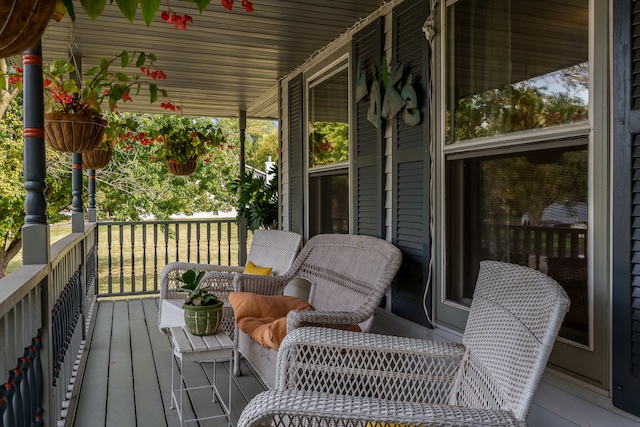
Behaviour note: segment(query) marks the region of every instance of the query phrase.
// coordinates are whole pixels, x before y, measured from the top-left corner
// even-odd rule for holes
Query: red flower
[[[253,11],[253,7],[252,2],[251,2],[247,0],[242,0],[242,5],[244,9],[245,9],[247,13],[251,13]]]
[[[131,98],[129,93],[128,92],[124,92],[126,93],[123,93],[122,98],[124,101],[131,101],[132,103],[132,98]]]
[[[221,0],[221,3],[224,8],[229,10],[230,11],[232,10],[233,4],[233,0]]]

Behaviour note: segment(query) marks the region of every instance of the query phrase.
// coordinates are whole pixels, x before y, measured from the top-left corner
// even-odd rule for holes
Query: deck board
[[[94,307],[94,313],[96,321],[96,326],[93,333],[91,347],[88,346],[88,356],[81,392],[79,396],[75,422],[77,427],[86,426],[104,427],[106,420],[107,392],[111,330],[113,303],[102,303]]]
[[[113,320],[109,369],[108,398],[106,426],[136,427],[136,417],[134,393],[133,368],[129,314],[128,304],[114,303]]]
[[[148,331],[141,300],[131,300],[129,304],[130,311],[129,315],[131,336],[136,339],[131,339],[131,347],[133,367],[134,389],[136,416],[137,426],[144,427],[166,427],[166,421],[155,365],[148,362],[153,359],[152,349],[148,334]]]
[[[179,363],[172,355],[169,337],[161,333],[157,326],[158,304],[157,298],[149,297],[99,301],[95,307],[95,325],[91,341],[87,346],[87,362],[74,425],[78,427],[178,427],[180,423],[175,409],[170,409],[171,389],[171,364],[176,370],[176,378],[179,374]],[[242,361],[243,377],[232,377],[232,400],[231,423],[235,426],[243,408],[250,399],[265,388],[244,361]],[[209,388],[190,392],[185,401],[185,417],[194,417],[194,408],[197,417],[220,414],[223,409],[216,403],[212,403],[212,393]],[[214,365],[210,363],[185,363],[185,384],[190,387],[211,384]],[[227,361],[215,363],[217,386],[225,404],[228,399],[228,376],[232,365]],[[224,417],[185,425],[222,427],[228,424]]]

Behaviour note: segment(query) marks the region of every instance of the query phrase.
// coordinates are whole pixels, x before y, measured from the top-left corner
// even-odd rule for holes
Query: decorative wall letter
[[[403,68],[402,64],[396,64],[393,68],[392,72],[389,76],[385,84],[385,90],[382,105],[381,116],[386,119],[393,119],[401,111],[405,104],[405,102],[398,92],[395,87],[396,84],[401,81],[402,77]],[[386,67],[386,59],[383,62],[383,67]]]
[[[380,129],[382,124],[381,113],[381,95],[380,84],[378,80],[373,80],[370,93],[370,102],[368,111],[367,118],[376,128]]]
[[[412,83],[412,78],[411,74],[403,82],[403,64],[397,64],[391,68],[393,72],[389,73],[385,56],[379,72],[380,77],[378,80],[378,73],[376,67],[372,67],[372,80],[371,89],[367,91],[366,73],[361,72],[361,65],[358,60],[356,75],[356,102],[365,98],[368,91],[369,97],[369,108],[367,114],[367,118],[376,128],[380,129],[382,125],[382,119],[393,119],[402,111],[403,121],[410,126],[417,126],[421,121],[420,111],[418,107],[418,97]]]
[[[358,59],[356,67],[356,92],[355,97],[356,97],[355,101],[356,103],[365,98],[368,93],[367,81],[366,77],[366,73],[361,71],[361,61]]]
[[[406,84],[403,88],[401,94],[402,99],[406,102],[405,108],[402,114],[403,121],[408,125],[415,126],[419,124],[421,120],[420,116],[420,112],[418,108],[417,97],[415,90],[412,84]]]

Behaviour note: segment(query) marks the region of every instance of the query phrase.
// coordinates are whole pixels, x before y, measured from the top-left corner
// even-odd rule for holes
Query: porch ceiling
[[[202,115],[216,117],[237,117],[240,110],[246,110],[249,118],[277,118],[277,79],[289,74],[317,51],[327,45],[359,20],[368,16],[383,4],[385,0],[254,0],[254,12],[246,13],[237,0],[231,13],[214,0],[201,15],[195,5],[182,1],[170,2],[175,13],[192,15],[194,21],[183,31],[165,23],[158,14],[149,28],[145,26],[140,15],[133,24],[123,18],[114,2],[106,5],[104,12],[94,22],[85,14],[77,0],[76,5],[77,20],[73,25],[66,16],[60,23],[52,22],[42,39],[44,61],[66,57],[74,41],[81,55],[81,62],[85,70],[97,65],[99,58],[111,56],[123,50],[140,50],[157,54],[157,64],[168,76],[161,86],[168,90],[171,101],[182,106],[185,114]],[[121,110],[139,112],[164,112],[157,103],[151,105],[141,96],[132,103],[122,104]],[[160,10],[167,9],[164,1]]]

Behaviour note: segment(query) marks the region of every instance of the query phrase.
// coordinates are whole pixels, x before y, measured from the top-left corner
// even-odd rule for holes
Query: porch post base
[[[25,224],[22,229],[22,237],[23,245],[22,249],[23,265],[48,264],[50,256],[50,225],[46,224]]]

